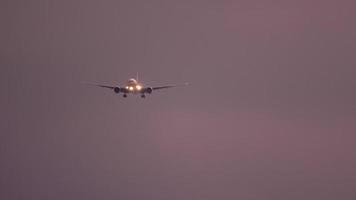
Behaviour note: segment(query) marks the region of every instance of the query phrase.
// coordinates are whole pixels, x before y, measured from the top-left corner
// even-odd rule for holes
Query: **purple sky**
[[[258,200],[263,199],[352,200],[356,198],[356,56],[355,2],[346,0],[334,1],[264,1],[260,0],[238,1],[215,1],[211,0],[173,1],[53,0],[6,0],[0,2],[0,65],[1,105],[0,164],[0,199],[12,200],[115,199],[193,200],[239,199]],[[82,81],[123,85],[128,78],[135,76],[137,71],[144,83],[154,86],[165,84],[190,82],[192,86],[155,92],[144,100],[135,95],[125,99],[108,90],[82,85]]]

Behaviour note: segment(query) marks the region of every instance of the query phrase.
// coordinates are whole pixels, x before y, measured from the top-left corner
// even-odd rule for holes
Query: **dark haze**
[[[169,1],[159,0],[99,0],[1,0],[0,5],[0,86],[1,90],[0,107],[1,112],[0,157],[0,200],[95,200],[99,199],[206,200],[228,199],[263,200],[287,199],[292,200],[351,200],[356,199],[356,78],[356,50],[355,1],[308,0],[290,1],[244,0],[240,1],[186,0]],[[189,82],[192,86],[158,91],[143,100],[138,96],[130,96],[125,99],[109,90],[83,85],[82,81],[98,83],[124,85],[127,79],[135,76],[138,71],[144,84],[153,86]]]

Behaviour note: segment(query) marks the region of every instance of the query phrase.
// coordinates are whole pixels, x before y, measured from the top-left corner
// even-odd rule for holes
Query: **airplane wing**
[[[153,90],[156,90],[169,88],[176,87],[174,86],[160,86],[158,87],[152,87]]]
[[[115,87],[114,86],[110,86],[106,85],[95,84],[94,86],[102,87],[103,88],[114,89]]]
[[[95,86],[105,88],[111,89],[115,89],[116,86],[112,86],[108,85],[98,84],[93,83],[81,82],[84,84]]]
[[[152,87],[153,90],[157,90],[169,88],[180,86],[186,86],[189,84],[187,83],[183,84],[177,85],[168,85],[164,86]]]

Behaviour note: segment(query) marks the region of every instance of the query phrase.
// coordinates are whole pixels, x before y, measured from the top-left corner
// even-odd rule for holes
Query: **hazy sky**
[[[55,0],[2,0],[0,4],[0,85],[1,90],[0,179],[0,199],[13,200],[79,200],[110,199],[195,200],[237,199],[256,200],[264,199],[351,200],[356,199],[356,55],[355,2],[346,0],[335,1],[321,0],[279,1],[253,0],[236,1],[228,0],[171,1],[163,0]],[[129,96],[126,100],[109,90],[83,85],[82,81],[122,85],[138,72],[143,83],[154,86],[164,84],[191,82],[191,86],[155,92],[144,100],[137,96]]]

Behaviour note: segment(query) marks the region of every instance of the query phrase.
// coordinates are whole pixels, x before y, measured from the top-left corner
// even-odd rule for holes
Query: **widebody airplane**
[[[181,86],[188,85],[188,83],[183,84],[179,85],[169,85],[154,87],[146,87],[138,81],[138,78],[130,78],[127,82],[125,86],[122,87],[118,86],[114,86],[98,84],[90,84],[96,86],[113,90],[116,94],[122,93],[124,98],[125,98],[129,95],[127,94],[140,94],[141,97],[144,98],[146,97],[146,94],[151,94],[153,91],[158,90],[170,88],[178,86]]]

